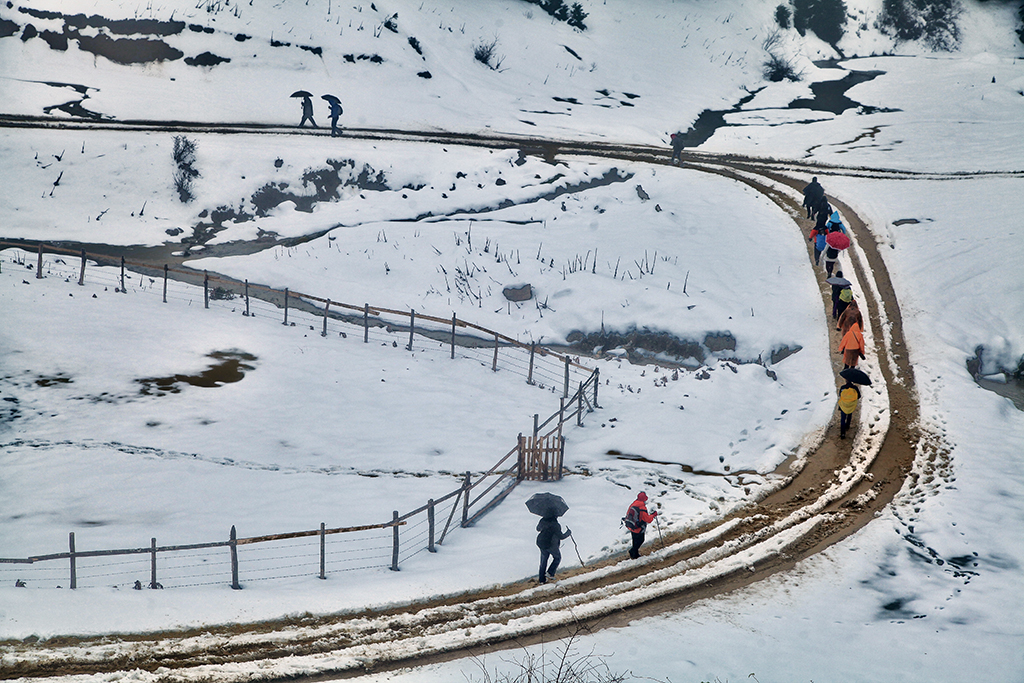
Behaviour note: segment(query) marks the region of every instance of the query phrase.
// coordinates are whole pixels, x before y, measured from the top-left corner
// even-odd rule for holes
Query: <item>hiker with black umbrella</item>
[[[299,127],[303,127],[307,120],[309,121],[313,128],[318,128],[313,119],[313,104],[311,99],[312,94],[307,91],[299,90],[292,93],[289,97],[296,98],[302,98],[302,118],[300,121]]]
[[[658,512],[649,513],[646,508],[647,494],[641,490],[634,502],[629,507],[627,513],[623,520],[632,537],[632,545],[629,552],[629,557],[636,560],[639,556],[639,550],[645,540],[646,525],[657,518]]]
[[[538,578],[540,584],[546,583],[549,576],[553,577],[561,561],[560,541],[571,536],[571,530],[567,528],[563,534],[557,518],[568,511],[568,506],[560,496],[546,492],[535,494],[525,503],[531,512],[541,517],[537,525],[538,536],[536,542],[540,552],[540,566]]]
[[[338,125],[338,119],[343,112],[340,100],[336,96],[329,94],[325,94],[320,98],[327,102],[329,107],[329,117],[331,121],[331,136],[336,137],[341,135]]]
[[[856,409],[861,395],[857,385],[871,385],[871,380],[867,374],[856,368],[849,368],[840,372],[840,376],[847,382],[840,387],[838,406],[840,414],[840,439],[845,439],[852,420],[852,416]]]

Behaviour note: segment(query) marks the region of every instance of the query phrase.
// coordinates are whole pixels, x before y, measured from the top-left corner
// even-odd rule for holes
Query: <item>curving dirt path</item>
[[[796,460],[779,467],[780,485],[770,494],[719,520],[685,534],[665,535],[665,547],[632,563],[615,556],[568,573],[556,583],[542,586],[527,581],[409,604],[384,611],[368,611],[176,632],[0,643],[0,678],[38,678],[135,670],[136,680],[197,681],[269,680],[355,676],[370,671],[462,657],[627,623],[638,618],[681,608],[696,601],[742,587],[789,568],[865,526],[913,477],[915,461],[933,459],[942,447],[938,439],[920,432],[913,374],[905,348],[898,302],[874,238],[851,205],[835,200],[854,236],[852,270],[864,293],[860,301],[868,323],[869,358],[884,377],[876,400],[867,402],[854,422],[857,438],[839,442],[836,425],[808,437]],[[691,152],[683,155],[683,166],[747,184],[769,198],[794,219],[794,237],[804,239],[811,224],[803,218],[799,194],[809,174],[902,175],[881,169],[853,169]],[[601,156],[648,163],[668,163],[668,150],[651,147],[400,131],[348,131],[348,135],[378,139],[403,139],[521,149],[529,154]],[[60,127],[181,130],[216,133],[297,134],[295,129],[130,122],[126,124],[64,122]],[[830,289],[818,270],[823,306],[830,306]],[[40,122],[0,119],[0,125],[40,126]]]

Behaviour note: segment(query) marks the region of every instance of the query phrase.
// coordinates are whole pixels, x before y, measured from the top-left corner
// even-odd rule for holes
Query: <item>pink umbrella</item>
[[[829,233],[826,237],[826,243],[830,246],[838,250],[844,250],[850,246],[851,242],[848,236],[842,232],[838,231]]]

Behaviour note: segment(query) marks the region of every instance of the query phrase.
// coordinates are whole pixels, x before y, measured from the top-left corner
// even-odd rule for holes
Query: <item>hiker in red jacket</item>
[[[641,491],[634,502],[630,505],[626,516],[623,520],[632,537],[632,546],[629,552],[629,557],[636,560],[639,556],[639,550],[645,540],[645,533],[646,525],[654,520],[659,512],[648,513],[646,506],[647,496],[645,492]]]

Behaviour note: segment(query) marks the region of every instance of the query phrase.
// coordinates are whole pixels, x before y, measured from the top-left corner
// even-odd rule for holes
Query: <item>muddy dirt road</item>
[[[0,677],[50,677],[135,670],[141,680],[220,681],[342,677],[440,659],[449,659],[556,638],[583,630],[622,625],[639,617],[680,609],[696,601],[742,587],[786,569],[861,529],[905,487],[917,486],[913,472],[942,454],[941,440],[919,431],[913,372],[906,353],[898,302],[874,238],[850,202],[835,201],[849,223],[855,242],[850,262],[864,293],[861,305],[871,331],[869,357],[875,359],[883,377],[884,396],[856,419],[857,438],[839,442],[837,425],[807,438],[795,471],[785,462],[777,489],[737,512],[685,535],[665,536],[664,547],[634,563],[615,556],[568,573],[554,585],[521,582],[389,609],[177,632],[0,643]],[[793,220],[793,239],[805,239],[811,223],[803,218],[800,191],[810,175],[842,174],[892,177],[910,174],[876,169],[845,169],[783,161],[686,152],[681,166],[746,184],[772,200]],[[408,140],[517,149],[550,159],[567,156],[596,156],[667,165],[670,150],[651,147],[428,132],[346,130],[347,136],[384,140]],[[134,122],[123,123],[4,119],[0,125],[122,130],[126,135],[145,130],[261,135],[311,134],[291,128]],[[830,304],[830,289],[818,269],[823,307]],[[162,268],[167,250],[154,251]],[[146,257],[135,251],[133,260]]]

